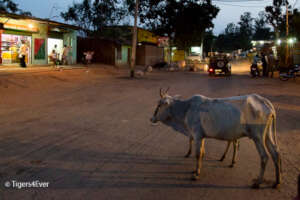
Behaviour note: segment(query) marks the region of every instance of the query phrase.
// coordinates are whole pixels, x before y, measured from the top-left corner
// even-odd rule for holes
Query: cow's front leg
[[[194,175],[192,176],[192,180],[198,180],[200,176],[200,169],[201,171],[202,162],[204,151],[204,138],[200,138],[202,139],[196,139],[195,143],[197,144],[195,145],[196,151],[196,169]]]
[[[186,155],[185,156],[186,158],[190,157],[192,150],[193,141],[193,137],[191,136],[190,135],[189,142],[189,149]]]
[[[238,140],[234,140],[233,143],[233,149],[234,147],[233,152],[233,156],[231,165],[229,167],[233,168],[235,163],[236,163],[236,160],[239,143]]]

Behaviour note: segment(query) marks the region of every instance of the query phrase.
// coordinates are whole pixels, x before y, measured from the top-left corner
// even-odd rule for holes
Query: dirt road
[[[280,200],[292,199],[296,194],[296,179],[300,171],[300,80],[285,82],[275,79],[261,78],[251,79],[245,71],[249,66],[234,65],[233,77],[208,77],[206,73],[180,72],[164,72],[156,71],[140,79],[130,80],[125,70],[94,68],[87,73],[85,69],[27,73],[0,73],[0,200],[35,199],[83,199],[87,200],[92,199],[202,199],[250,199],[261,200],[265,199]],[[185,99],[196,93],[212,97],[222,97],[252,93],[257,93],[270,99],[274,104],[278,112],[277,128],[283,167],[283,183],[279,191],[270,188],[275,178],[272,160],[270,158],[265,175],[266,181],[261,190],[254,190],[250,188],[253,179],[258,176],[260,161],[253,142],[248,139],[241,139],[236,168],[229,168],[231,156],[227,157],[223,163],[218,161],[226,146],[225,142],[214,140],[206,140],[206,152],[199,182],[191,181],[191,173],[195,165],[194,157],[184,158],[188,145],[188,139],[163,125],[152,126],[149,120],[152,115],[159,97],[159,87],[171,87],[170,94],[180,94]],[[48,188],[26,188],[20,189],[4,186],[7,181],[28,182],[36,181],[49,182]]]

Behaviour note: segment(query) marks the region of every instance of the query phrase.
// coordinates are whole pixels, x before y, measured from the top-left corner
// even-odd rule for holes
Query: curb
[[[62,67],[58,68],[48,67],[40,67],[34,68],[36,67],[23,68],[18,67],[14,68],[0,68],[0,75],[7,74],[13,74],[15,73],[19,74],[32,73],[43,72],[58,71],[82,69],[86,69],[86,67]]]

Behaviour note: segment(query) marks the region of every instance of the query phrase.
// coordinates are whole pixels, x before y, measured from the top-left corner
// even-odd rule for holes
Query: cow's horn
[[[162,99],[164,95],[162,89],[163,88],[160,88],[160,96]]]
[[[169,86],[165,92],[166,95],[168,91],[169,91],[170,87]]]

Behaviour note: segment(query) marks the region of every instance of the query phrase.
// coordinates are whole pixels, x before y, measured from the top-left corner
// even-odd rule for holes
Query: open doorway
[[[63,59],[62,58],[63,48],[63,40],[61,39],[48,38],[48,55],[51,55],[52,51],[52,50],[56,49],[55,50],[58,55],[59,60]],[[50,61],[51,60],[48,60],[48,64]],[[56,48],[55,46],[56,44]]]

